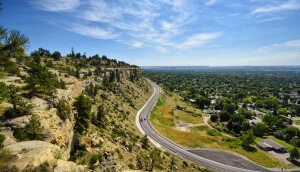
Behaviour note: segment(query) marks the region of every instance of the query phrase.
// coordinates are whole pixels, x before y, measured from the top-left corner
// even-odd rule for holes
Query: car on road
[[[143,122],[143,118],[140,118],[140,122]]]

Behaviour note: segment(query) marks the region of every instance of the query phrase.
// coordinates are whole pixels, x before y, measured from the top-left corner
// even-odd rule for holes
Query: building
[[[287,151],[285,147],[269,139],[265,139],[261,142],[257,143],[257,146],[266,151],[268,151],[272,150],[278,153],[286,153]]]
[[[219,114],[220,112],[220,110],[204,110],[204,113],[207,114]]]

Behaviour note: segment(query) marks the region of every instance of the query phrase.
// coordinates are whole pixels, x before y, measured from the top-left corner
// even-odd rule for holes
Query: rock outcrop
[[[68,161],[60,159],[62,155],[63,150],[61,150],[59,146],[43,141],[24,141],[26,142],[21,142],[9,145],[4,147],[4,149],[8,149],[13,154],[11,155],[15,155],[15,161],[10,165],[14,165],[19,169],[23,169],[30,164],[34,167],[38,166],[44,162],[48,162],[51,166],[55,167],[54,171],[72,171],[85,171],[85,168],[82,166],[77,166],[75,163]]]
[[[15,165],[19,170],[23,170],[26,166],[31,165],[34,167],[38,166],[45,162],[49,163],[51,166],[55,167],[54,171],[66,171],[66,169],[73,171],[86,171],[85,167],[76,165],[74,162],[67,161],[70,157],[70,152],[72,151],[74,138],[74,129],[75,121],[74,117],[75,111],[71,111],[68,119],[62,120],[57,114],[57,109],[52,107],[54,103],[47,98],[42,96],[38,96],[29,98],[24,97],[25,101],[33,105],[32,112],[39,116],[41,124],[44,128],[42,135],[45,141],[33,141],[17,142],[17,139],[12,135],[15,128],[25,128],[29,122],[30,116],[24,116],[12,119],[6,119],[2,121],[3,125],[1,133],[5,135],[4,148],[10,150],[16,157],[11,165]],[[57,89],[56,100],[64,98],[71,106],[74,101],[74,98],[80,95],[90,83],[97,84],[101,84],[104,78],[111,79],[110,81],[117,82],[126,83],[126,80],[131,81],[140,80],[143,76],[142,70],[139,68],[107,68],[102,71],[102,75],[85,77],[78,79],[72,76],[65,74],[61,74],[56,70],[51,70],[51,72],[58,75],[61,80],[65,82],[67,89]],[[90,140],[89,144],[92,148],[86,148],[91,150],[90,154],[96,150],[100,151],[99,146],[105,142],[98,134],[90,135]],[[102,162],[98,162],[98,167],[109,167],[114,168],[118,166],[114,159],[112,157],[114,156],[106,152],[104,155],[106,160]],[[18,77],[9,77],[11,78],[0,80],[8,84],[6,85],[13,84],[17,86],[24,86],[24,81]],[[4,109],[11,108],[11,103],[2,103],[1,107]],[[81,70],[80,72],[87,76],[84,72],[88,71]],[[127,87],[124,86],[124,90],[128,92]],[[128,147],[129,143],[126,142],[125,146]],[[132,84],[135,82],[130,82],[128,83]]]
[[[117,68],[113,69],[111,68],[107,68],[105,74],[107,78],[111,78],[114,82],[122,82],[126,80],[130,80],[131,81],[136,80],[142,77],[143,75],[142,70],[139,68]]]

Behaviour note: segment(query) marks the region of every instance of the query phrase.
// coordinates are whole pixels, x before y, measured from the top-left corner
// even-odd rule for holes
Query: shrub
[[[13,133],[13,135],[17,140],[21,141],[25,141],[29,140],[29,138],[27,134],[24,130],[23,128],[16,128]]]
[[[132,152],[133,148],[133,145],[131,143],[128,147],[129,152]]]
[[[170,157],[171,154],[170,153],[165,151],[164,154],[169,157]]]
[[[229,148],[233,149],[234,148],[238,148],[239,147],[239,143],[236,141],[232,140],[232,141],[226,143]]]
[[[4,139],[5,141],[5,136],[1,134],[0,135],[0,149],[2,149],[4,145],[3,146]]]
[[[214,129],[209,129],[207,132],[208,135],[215,136],[221,136],[222,134],[216,130]]]
[[[102,160],[102,155],[100,154],[95,154],[91,155],[91,156],[89,160],[89,169],[95,169],[95,168],[94,164],[98,161],[101,162]]]
[[[182,164],[183,168],[185,168],[189,166],[187,162],[185,161],[183,161],[183,166]]]
[[[133,170],[134,169],[134,165],[131,163],[129,164],[128,165],[129,169]]]
[[[33,172],[31,171],[40,172],[40,171],[47,172],[51,172],[52,170],[52,168],[46,160],[45,162],[36,167],[32,166],[34,165],[28,165],[24,170],[23,168],[23,172]]]
[[[65,98],[60,99],[58,100],[57,109],[57,114],[60,118],[64,120],[68,118],[69,118],[69,116],[71,112],[71,108],[69,104],[68,103]]]
[[[11,150],[6,149],[1,149],[0,152],[0,167],[2,171],[4,167],[5,168],[11,168],[7,166],[8,162],[14,158],[14,154],[13,156],[11,152],[9,151]]]
[[[59,150],[55,150],[53,153],[53,157],[56,159],[61,159],[62,157],[62,152]]]

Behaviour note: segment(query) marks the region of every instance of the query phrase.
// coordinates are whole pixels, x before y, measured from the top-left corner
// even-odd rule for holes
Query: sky
[[[284,65],[300,65],[300,0],[1,0],[3,5],[0,17],[0,25],[10,30],[14,29],[18,30],[29,38],[30,43],[26,51],[29,54],[41,47],[51,52],[58,51],[63,55],[70,53],[72,46],[76,52],[91,56],[97,54],[101,56],[105,55],[109,58],[141,66],[195,66],[199,65],[214,66],[261,66]]]

